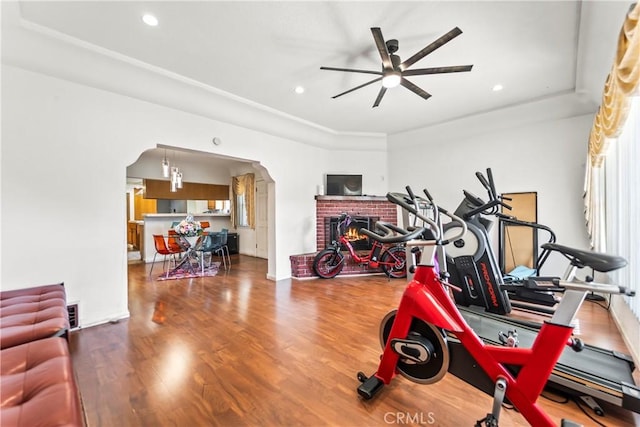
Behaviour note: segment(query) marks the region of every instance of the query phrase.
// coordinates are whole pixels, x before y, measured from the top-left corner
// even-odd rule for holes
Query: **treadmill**
[[[629,355],[584,344],[582,351],[577,352],[566,346],[547,383],[548,389],[567,393],[582,400],[598,415],[605,415],[603,410],[595,400],[603,401],[640,414],[640,389],[635,385],[632,373],[635,368],[633,360]],[[474,308],[457,306],[467,322],[478,335],[488,344],[501,345],[500,336],[511,330],[517,331],[520,347],[531,347],[540,327],[532,322],[516,320],[485,312],[479,307]],[[453,335],[449,335],[447,339],[451,350],[449,372],[491,395],[494,390],[494,385],[465,349]],[[474,374],[470,376],[470,370],[475,370]]]

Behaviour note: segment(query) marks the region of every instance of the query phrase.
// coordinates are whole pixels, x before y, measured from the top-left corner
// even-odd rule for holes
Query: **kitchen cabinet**
[[[170,184],[168,180],[164,180],[144,179],[144,185],[145,191],[144,198],[149,199],[188,200],[229,200],[229,185],[224,185],[183,182],[183,188],[175,192],[170,192]]]
[[[153,213],[157,213],[157,204],[155,199],[145,199],[141,194],[136,194],[134,197],[134,219],[137,221],[143,220],[145,214]]]
[[[133,248],[142,251],[143,240],[142,235],[144,226],[142,222],[136,221],[129,221],[127,228],[127,243],[133,246]]]

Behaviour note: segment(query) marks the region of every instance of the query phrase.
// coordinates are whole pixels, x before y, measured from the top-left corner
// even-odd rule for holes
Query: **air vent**
[[[71,304],[67,306],[70,328],[73,329],[78,328],[79,326],[78,304]]]

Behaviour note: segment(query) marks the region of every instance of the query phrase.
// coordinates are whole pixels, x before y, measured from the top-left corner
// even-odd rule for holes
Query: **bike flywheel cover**
[[[450,356],[446,336],[442,330],[415,317],[411,324],[410,330],[408,335],[417,334],[424,340],[428,340],[431,344],[434,350],[432,355],[427,363],[417,364],[410,361],[403,361],[402,357],[398,360],[397,369],[403,376],[411,381],[422,384],[431,384],[437,382],[445,376],[448,370],[450,360]],[[383,350],[384,349],[396,316],[398,310],[393,310],[387,314],[381,323],[380,330],[380,339]]]

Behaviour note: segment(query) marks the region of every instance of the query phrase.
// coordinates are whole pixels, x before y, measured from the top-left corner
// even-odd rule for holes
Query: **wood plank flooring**
[[[274,282],[266,279],[266,260],[234,254],[231,270],[208,278],[161,281],[149,279],[149,265],[138,263],[129,264],[129,320],[74,331],[70,338],[74,364],[89,427],[106,426],[376,426],[402,425],[471,426],[491,409],[492,398],[450,374],[435,385],[417,385],[399,376],[372,401],[362,401],[357,394],[356,372],[374,373],[381,352],[378,336],[379,322],[399,301],[405,281],[378,276],[301,281],[289,280]],[[626,350],[606,311],[593,303],[586,303],[580,315],[580,329],[585,341],[605,347]],[[595,425],[572,401],[563,404],[541,397],[541,404],[554,419],[568,418],[588,426]],[[607,416],[597,418],[606,426],[640,426],[640,416],[610,405],[604,405]],[[515,410],[504,410],[501,416],[501,426],[528,425]],[[552,399],[563,400],[560,396],[548,395]]]

